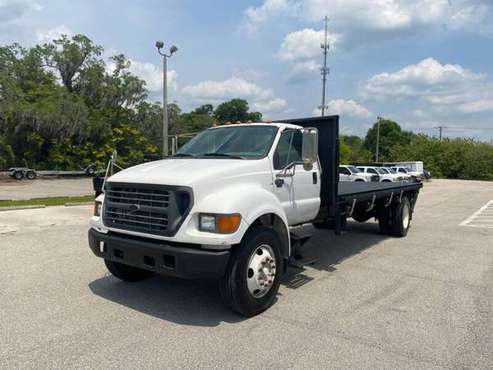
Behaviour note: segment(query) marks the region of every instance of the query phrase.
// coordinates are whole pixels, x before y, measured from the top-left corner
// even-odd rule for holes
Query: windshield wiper
[[[203,156],[213,156],[230,158],[235,159],[244,159],[246,158],[238,155],[234,155],[225,153],[217,152],[210,152],[208,153],[204,153],[200,155]]]
[[[195,155],[187,153],[177,153],[172,156],[173,157],[195,157]]]

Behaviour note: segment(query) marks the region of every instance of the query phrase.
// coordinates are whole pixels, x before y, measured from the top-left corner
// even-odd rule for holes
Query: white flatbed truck
[[[331,228],[338,234],[344,229],[347,217],[362,222],[376,216],[382,233],[399,237],[406,237],[421,184],[407,183],[339,182],[338,116],[289,120],[271,123],[255,123],[228,125],[207,129],[192,139],[173,156],[125,169],[106,179],[102,194],[97,197],[88,235],[90,248],[96,256],[103,258],[109,271],[123,281],[137,281],[159,274],[195,279],[218,279],[223,302],[236,312],[249,317],[264,311],[274,303],[283,273],[296,254],[300,243],[293,231],[297,226],[312,222],[316,227]]]

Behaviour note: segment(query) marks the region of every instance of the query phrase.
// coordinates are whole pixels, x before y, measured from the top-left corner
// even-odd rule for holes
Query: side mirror
[[[305,170],[310,170],[313,168],[313,164],[318,160],[318,130],[315,128],[303,128],[302,131],[303,138],[302,143],[302,159]]]

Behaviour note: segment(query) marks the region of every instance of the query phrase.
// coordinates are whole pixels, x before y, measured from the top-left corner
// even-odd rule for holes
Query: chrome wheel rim
[[[407,229],[409,225],[410,221],[410,216],[409,207],[406,203],[403,207],[402,214],[402,220],[404,229]]]
[[[250,257],[247,269],[247,283],[248,289],[251,295],[256,298],[260,298],[266,295],[272,287],[276,276],[276,264],[275,255],[271,247],[266,244],[262,244],[255,248],[255,249]]]

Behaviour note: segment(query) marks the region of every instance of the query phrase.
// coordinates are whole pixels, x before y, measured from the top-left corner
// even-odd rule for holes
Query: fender
[[[289,228],[286,215],[282,206],[279,200],[273,193],[257,184],[252,183],[239,185],[235,184],[221,189],[208,195],[199,202],[194,205],[193,211],[198,213],[202,212],[219,213],[240,213],[244,221],[250,226],[260,217],[267,214],[274,214],[280,218],[286,229],[288,254],[290,251]],[[236,233],[231,235],[235,244],[240,242],[248,228],[240,228]]]

